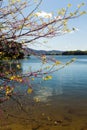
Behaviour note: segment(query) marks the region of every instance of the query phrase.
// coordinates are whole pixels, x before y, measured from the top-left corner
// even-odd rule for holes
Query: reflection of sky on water
[[[87,56],[56,56],[57,60],[59,60],[63,62],[63,63],[68,61],[72,58],[75,57],[77,58],[76,62],[68,66],[63,69],[56,72],[52,74],[49,74],[53,76],[53,79],[51,80],[46,81],[42,81],[39,79],[35,79],[35,81],[33,81],[34,96],[33,94],[33,96],[40,99],[40,101],[47,101],[49,100],[51,96],[57,95],[60,96],[60,95],[63,96],[68,95],[73,96],[84,95],[82,96],[86,95],[87,97]],[[22,67],[24,74],[25,72],[25,71],[29,70],[30,65],[32,68],[32,70],[38,70],[41,65],[40,61],[36,59],[36,60],[31,58],[32,59],[28,60],[29,59],[22,61]]]
[[[49,100],[49,97],[56,95],[61,95],[63,93],[62,86],[58,86],[58,87],[55,86],[53,87],[48,84],[49,85],[44,87],[43,85],[40,89],[39,88],[36,92],[35,90],[35,94],[34,98],[37,98],[41,100],[39,101],[44,101],[45,102]]]

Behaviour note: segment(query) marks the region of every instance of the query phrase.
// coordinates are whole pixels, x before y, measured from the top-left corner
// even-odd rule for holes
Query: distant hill
[[[87,55],[87,51],[75,50],[77,51],[67,51],[53,50],[49,51],[43,50],[36,50],[28,48],[25,48],[24,54],[27,55]]]
[[[48,51],[44,50],[36,50],[28,48],[25,48],[25,52],[24,50],[26,56],[27,55],[35,54],[42,55],[60,55],[64,52],[63,51],[55,50]]]

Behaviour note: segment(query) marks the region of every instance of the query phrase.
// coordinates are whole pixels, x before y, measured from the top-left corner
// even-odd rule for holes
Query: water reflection
[[[14,102],[10,105],[6,103],[10,107],[3,107],[8,109],[10,111],[9,113],[13,111],[14,115],[16,115],[18,116],[18,120],[17,118],[10,117],[6,118],[7,120],[8,121],[15,124],[16,124],[15,127],[16,130],[17,128],[17,124],[24,125],[19,127],[21,130],[28,129],[42,129],[40,130],[50,129],[54,130],[54,129],[58,130],[59,129],[64,130],[62,129],[71,130],[86,130],[87,128],[87,64],[86,59],[87,61],[87,56],[83,57],[81,57],[79,56],[77,61],[69,66],[53,74],[53,79],[48,81],[41,81],[40,79],[36,78],[35,79],[32,83],[33,93],[29,94],[28,95],[28,96],[20,98],[20,100],[22,100],[24,104],[22,105],[27,108],[26,109],[28,112],[28,114],[23,114],[23,110],[21,113],[20,109],[18,113],[18,107],[16,111],[16,106]],[[21,63],[21,65],[23,69],[23,74],[26,66],[26,72],[31,63],[33,69],[33,67],[37,69],[37,66],[40,64],[35,60],[30,62],[29,60],[22,60]],[[63,57],[65,56],[59,57],[57,55],[57,59],[60,59],[60,61],[62,60],[63,62],[68,61],[71,57],[72,56]],[[21,85],[22,91],[20,88],[20,83],[19,86],[20,91],[24,92],[25,88],[28,89],[23,84]],[[36,101],[41,101],[41,103],[37,103],[33,102],[29,99],[33,98]],[[8,129],[14,129],[14,128],[12,128],[8,127]],[[31,126],[28,128],[29,123]],[[29,121],[24,119],[28,119],[29,117]],[[50,106],[46,104],[51,104]],[[85,64],[83,61],[84,58]],[[13,118],[13,122],[12,122],[12,118]],[[40,126],[40,128],[38,127],[36,126]],[[32,126],[36,125],[35,126],[35,127]],[[18,84],[17,87],[18,89]],[[24,126],[25,124],[25,128]],[[7,125],[6,128],[7,129]]]
[[[41,102],[47,102],[51,99],[49,98],[55,95],[61,95],[63,93],[62,88],[63,87],[53,88],[51,86],[51,88],[47,86],[48,87],[45,87],[41,89],[39,89],[39,90],[35,92],[35,94],[34,98],[38,98]]]
[[[71,96],[75,95],[77,96],[79,92],[79,95],[83,94],[84,96],[84,88],[87,89],[87,56],[73,56],[77,58],[76,62],[53,74],[51,75],[53,75],[53,79],[49,81],[44,81],[42,84],[42,81],[39,88],[38,85],[39,81],[40,83],[40,79],[36,79],[36,81],[32,82],[35,84],[34,89],[34,95],[32,96],[39,98],[40,98],[41,101],[47,101],[49,100],[51,96],[57,95],[59,95],[57,96],[62,95],[62,98],[65,94],[67,95],[71,95]],[[22,63],[23,72],[28,70],[26,69],[28,69],[30,65],[32,68],[32,70],[38,69],[40,65],[40,61],[37,61],[37,59],[30,58],[32,59],[24,61]],[[56,59],[62,61],[64,63],[68,61],[72,58],[74,57],[70,56],[56,56]]]
[[[79,95],[82,94],[84,95],[84,91],[86,94],[87,86],[87,58],[86,56],[84,57],[78,57],[76,62],[59,71],[52,74],[53,78],[52,80],[46,81],[42,81],[42,79],[35,77],[35,80],[33,81],[30,80],[28,76],[27,81],[29,80],[29,84],[31,81],[31,86],[32,86],[34,93],[33,91],[32,97],[35,98],[33,99],[38,98],[40,101],[45,102],[51,99],[50,97],[55,96],[55,95],[60,96],[60,95],[64,96],[64,94],[68,95],[72,95],[76,94],[77,95],[79,91]],[[38,60],[34,58],[30,58],[32,59],[24,59],[19,61],[15,61],[6,63],[0,63],[0,72],[4,72],[9,71],[13,73],[18,73],[23,74],[27,72],[32,71],[38,70],[41,65],[41,62]],[[18,90],[25,93],[26,90],[27,92],[28,83],[26,84],[15,84],[13,85],[17,85]],[[69,61],[72,57],[57,56],[56,59],[61,60],[64,62]],[[20,71],[17,67],[17,63],[18,64],[21,66]]]

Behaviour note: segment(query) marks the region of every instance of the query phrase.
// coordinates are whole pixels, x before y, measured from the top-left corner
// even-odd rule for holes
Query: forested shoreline
[[[10,59],[8,60],[15,59],[20,59],[24,57],[24,53],[22,48],[22,44],[15,42],[16,41],[0,41],[0,60],[5,60]],[[6,42],[6,44],[4,43]]]

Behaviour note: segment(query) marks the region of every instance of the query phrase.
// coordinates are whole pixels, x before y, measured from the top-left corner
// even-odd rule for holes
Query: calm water
[[[40,97],[41,96],[43,98],[50,98],[52,96],[56,96],[54,95],[64,97],[70,96],[69,98],[73,97],[77,99],[80,98],[82,99],[83,97],[86,98],[87,98],[87,56],[55,56],[56,59],[62,61],[60,62],[64,63],[68,61],[74,57],[77,59],[76,61],[63,69],[56,72],[50,75],[54,76],[52,80],[41,82],[40,80],[41,84],[36,86],[38,87],[37,88],[33,87],[34,90],[35,88],[35,91],[36,95]],[[31,59],[26,59],[21,61],[23,71],[24,73],[26,70],[26,73],[28,69],[29,71],[29,65],[30,65],[32,70],[37,70],[38,67],[39,69],[40,63],[41,62],[34,57],[29,58]],[[36,82],[38,81],[33,81]],[[46,99],[41,99],[44,100]],[[40,86],[40,90],[39,88]],[[47,99],[46,100],[47,102]]]
[[[34,92],[23,99],[23,103],[27,112],[27,114],[22,111],[22,113],[19,109],[18,111],[17,104],[13,105],[13,101],[4,104],[6,108],[10,108],[8,110],[9,115],[14,115],[8,117],[8,121],[7,122],[9,130],[36,130],[87,130],[87,56],[55,56],[56,59],[59,60],[64,63],[68,61],[74,57],[78,59],[73,63],[58,71],[52,74],[53,78],[52,80],[46,81],[38,80],[33,81],[33,85],[32,85]],[[22,69],[23,73],[30,69],[30,65],[32,70],[36,70],[41,66],[40,61],[34,57],[24,59],[20,61],[22,66]],[[33,103],[35,102],[30,100],[34,98],[39,98],[41,102],[37,103]],[[17,116],[15,122],[14,119],[15,117],[14,114]],[[2,126],[0,130],[4,130]],[[2,119],[2,123],[3,125],[3,121]],[[7,124],[6,127],[4,128],[7,128]],[[12,112],[10,111],[13,110]]]

